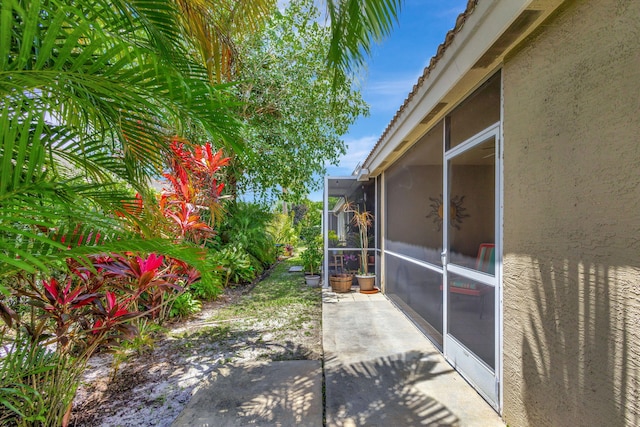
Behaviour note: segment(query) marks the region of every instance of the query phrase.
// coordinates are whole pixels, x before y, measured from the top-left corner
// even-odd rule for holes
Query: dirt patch
[[[228,289],[217,301],[205,304],[202,311],[191,319],[166,325],[167,330],[154,340],[154,348],[142,354],[133,354],[120,364],[114,376],[112,354],[98,354],[91,359],[74,402],[72,425],[81,426],[169,426],[182,410],[190,398],[195,387],[215,368],[225,363],[261,360],[291,360],[320,359],[322,354],[321,337],[321,290],[307,287],[300,273],[286,273],[292,262],[283,262],[274,269],[271,275],[257,284]]]

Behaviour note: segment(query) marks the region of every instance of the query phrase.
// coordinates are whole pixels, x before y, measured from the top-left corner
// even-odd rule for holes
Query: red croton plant
[[[218,174],[221,168],[229,163],[230,158],[223,156],[222,149],[214,153],[211,143],[207,143],[201,146],[196,146],[191,149],[185,140],[174,138],[171,144],[172,157],[169,163],[169,172],[164,174],[170,186],[164,189],[160,201],[160,209],[173,225],[175,237],[179,240],[186,239],[195,243],[201,244],[214,234],[213,225],[220,216],[222,192],[224,188],[224,183],[220,182]],[[208,221],[203,220],[203,211],[208,211]]]
[[[137,317],[161,320],[167,317],[172,300],[201,277],[199,272],[186,263],[175,258],[155,253],[97,253],[86,258],[82,264],[70,258],[66,260],[66,267],[47,277],[30,273],[16,277],[17,284],[12,290],[11,301],[23,311],[21,316],[9,306],[7,297],[0,297],[0,315],[8,326],[19,332],[26,331],[30,345],[55,351],[65,367],[56,376],[68,371],[73,384],[77,384],[81,370],[88,357],[99,348],[126,337],[133,337],[137,332],[132,320]],[[219,151],[215,152],[210,143],[194,147],[184,140],[174,139],[171,144],[172,155],[165,176],[169,182],[158,201],[162,234],[176,243],[202,246],[215,234],[213,226],[221,213],[220,203],[224,186],[220,181],[219,171],[230,161]],[[41,232],[51,232],[51,238],[63,243],[69,249],[88,246],[98,249],[105,237],[101,230],[86,232],[86,226],[73,224],[63,230],[40,229]],[[157,209],[147,209],[140,194],[134,200],[124,202],[115,215],[134,232],[139,232],[142,221],[152,219]],[[61,425],[68,424],[71,409],[71,401],[66,401]]]
[[[28,280],[25,287],[17,291],[16,296],[26,297],[29,304],[43,309],[44,313],[36,322],[25,326],[30,336],[37,341],[52,344],[62,353],[72,350],[85,349],[89,356],[97,347],[123,337],[132,338],[136,333],[136,327],[126,322],[136,317],[145,316],[155,318],[162,317],[166,312],[168,297],[175,291],[182,291],[199,278],[198,272],[180,261],[152,253],[145,258],[131,254],[119,255],[99,255],[91,257],[92,267],[83,266],[69,260],[69,274],[40,281]],[[52,332],[48,326],[52,321],[56,325]]]
[[[33,340],[56,345],[57,350],[63,353],[72,349],[85,348],[90,354],[99,346],[124,336],[130,337],[136,334],[136,328],[127,321],[142,316],[163,320],[169,312],[168,302],[201,277],[198,271],[184,262],[174,258],[153,253],[144,255],[127,252],[123,254],[97,254],[89,257],[89,264],[82,265],[71,259],[67,259],[68,271],[45,279],[37,279],[33,276],[22,277],[24,285],[16,290],[15,297],[26,297],[27,302],[43,311],[37,322],[23,325]],[[193,147],[186,141],[174,138],[170,146],[172,153],[165,176],[170,184],[164,190],[159,200],[160,211],[167,220],[165,233],[177,243],[188,242],[202,245],[214,234],[213,223],[219,212],[224,184],[220,182],[219,170],[230,162],[220,151],[214,152],[211,143]],[[54,238],[71,246],[98,244],[101,237],[99,232],[92,233],[85,238],[80,233],[80,226],[69,233]],[[137,193],[134,201],[123,202],[123,211],[115,213],[125,221],[132,217],[142,219],[145,208],[142,198]],[[4,304],[0,304],[0,313],[7,323],[17,319],[17,315]],[[203,220],[202,213],[209,210],[208,221]]]

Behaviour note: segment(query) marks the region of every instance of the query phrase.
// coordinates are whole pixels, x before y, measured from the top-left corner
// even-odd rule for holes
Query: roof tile
[[[467,19],[473,12],[479,0],[468,0],[466,8],[457,18],[454,28],[448,31],[443,42],[438,47],[435,55],[431,59],[428,66],[424,68],[422,75],[418,79],[417,83],[413,87],[411,91],[397,111],[392,119],[385,129],[366,159],[365,162],[370,158],[373,153],[380,145],[389,132],[391,128],[396,122],[401,114],[406,108],[415,95],[418,90],[422,86],[432,70],[437,64],[453,41],[456,35],[462,28]]]

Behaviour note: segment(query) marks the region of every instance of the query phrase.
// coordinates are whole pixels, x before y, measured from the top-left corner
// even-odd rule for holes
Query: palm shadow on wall
[[[528,333],[523,334],[522,351],[522,372],[524,380],[524,403],[530,425],[600,425],[615,426],[640,425],[637,408],[633,409],[638,403],[640,382],[638,368],[629,362],[629,357],[637,357],[638,352],[636,340],[630,340],[629,333],[633,320],[629,318],[628,296],[617,295],[622,287],[617,276],[617,268],[583,260],[564,260],[536,259],[532,267],[540,276],[542,286],[533,289],[533,295],[537,303],[536,312],[528,315]]]

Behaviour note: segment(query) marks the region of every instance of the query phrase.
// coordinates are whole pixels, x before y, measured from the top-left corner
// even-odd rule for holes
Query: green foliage
[[[8,351],[0,366],[0,425],[33,426],[46,425],[44,426],[60,425],[72,402],[84,364],[76,364],[71,356],[56,353],[20,335],[11,344],[6,346]],[[7,343],[6,337],[3,337],[3,342]]]
[[[193,314],[200,312],[202,308],[202,303],[195,298],[190,292],[185,292],[180,295],[173,301],[172,306],[170,312],[170,317],[187,317]]]
[[[313,274],[318,272],[323,258],[322,249],[323,245],[321,233],[320,214],[312,205],[302,220],[300,234],[305,243],[307,248],[301,255],[305,270]]]
[[[317,274],[319,271],[321,263],[323,258],[321,246],[322,245],[320,236],[315,237],[308,242],[306,250],[301,254],[301,258],[306,272],[310,272],[312,274]]]
[[[300,237],[305,241],[307,245],[321,234],[321,224],[322,206],[321,202],[316,202],[306,201],[308,208],[306,214],[301,218],[300,225]]]
[[[193,294],[198,299],[206,301],[215,299],[221,292],[222,284],[222,274],[214,274],[211,279],[207,280],[201,280],[194,283],[189,286],[189,292]]]
[[[327,0],[328,13],[331,21],[331,44],[328,56],[329,65],[335,69],[334,80],[336,86],[341,80],[341,74],[358,67],[363,66],[365,56],[371,54],[374,45],[390,33],[401,9],[402,0],[370,0],[366,1],[354,0]]]
[[[359,116],[367,113],[368,109],[353,81],[342,73],[339,85],[333,85],[333,72],[326,66],[331,36],[330,29],[318,23],[319,13],[312,0],[294,0],[289,3],[284,13],[275,13],[262,33],[250,38],[242,44],[241,56],[243,65],[238,77],[243,84],[238,87],[238,95],[244,103],[241,114],[248,126],[244,129],[243,138],[246,144],[246,151],[235,158],[239,190],[252,191],[259,197],[274,198],[283,196],[279,188],[286,189],[285,199],[295,200],[321,185],[319,177],[324,175],[326,163],[337,163],[346,150],[341,137]]]
[[[281,213],[275,213],[267,228],[268,233],[272,236],[275,243],[280,244],[290,244],[294,246],[297,246],[298,236],[296,230],[293,225],[293,221],[292,216]]]
[[[308,211],[304,217],[304,221],[308,224],[320,227],[321,226],[323,207],[323,202],[319,201],[316,202],[308,200],[304,202],[308,205]]]
[[[256,271],[251,261],[251,257],[240,245],[229,245],[215,253],[212,257],[222,268],[225,273],[224,283],[225,287],[232,283],[251,282],[256,276]]]
[[[169,151],[167,136],[181,129],[194,130],[232,146],[240,124],[230,110],[232,103],[227,86],[211,86],[205,67],[195,63],[179,30],[182,17],[171,2],[148,7],[127,0],[82,2],[22,0],[2,1],[2,24],[0,28],[0,174],[0,277],[25,272],[47,271],[64,263],[67,257],[86,262],[85,254],[113,251],[102,246],[93,248],[77,247],[68,252],[54,232],[66,223],[82,229],[84,234],[101,232],[102,236],[119,237],[120,241],[147,247],[148,252],[158,249],[139,238],[138,233],[153,237],[156,229],[147,226],[146,220],[121,211],[125,219],[116,218],[113,214],[122,210],[122,202],[132,200],[122,183],[133,187],[149,200],[148,179],[157,173]],[[136,234],[126,230],[130,222],[135,223]]]
[[[221,227],[222,240],[224,245],[233,244],[237,249],[242,248],[242,250],[258,260],[259,264],[263,267],[269,266],[275,262],[276,252],[273,238],[267,231],[267,226],[272,218],[272,214],[262,206],[257,204],[241,202],[238,202],[231,205],[224,223]]]
[[[132,339],[123,342],[121,346],[139,355],[141,355],[152,351],[155,347],[155,340],[164,331],[163,327],[148,319],[144,318],[138,318],[134,323],[138,330],[138,334]]]

